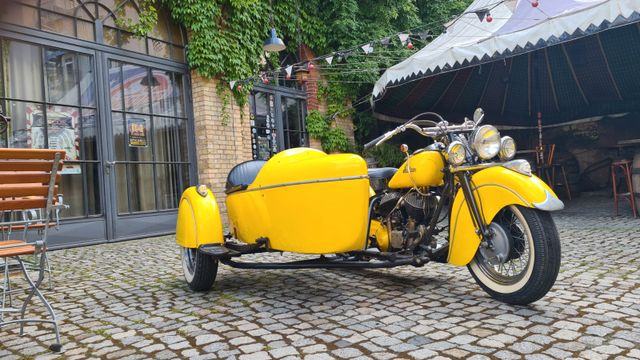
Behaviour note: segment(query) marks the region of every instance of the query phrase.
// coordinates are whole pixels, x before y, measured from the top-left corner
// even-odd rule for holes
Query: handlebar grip
[[[385,134],[387,133],[383,134],[369,142],[364,145],[364,149],[368,149],[374,146],[387,135]]]

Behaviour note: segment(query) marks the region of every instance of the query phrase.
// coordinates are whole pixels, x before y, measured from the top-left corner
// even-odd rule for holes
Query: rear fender
[[[180,200],[176,229],[176,242],[179,246],[187,248],[197,248],[205,244],[221,244],[224,242],[222,222],[218,205],[211,191],[207,188],[207,195],[203,196],[198,193],[197,189],[194,185],[184,191]]]
[[[500,166],[496,166],[479,171],[472,176],[472,185],[477,202],[486,224],[490,224],[500,210],[509,205],[519,205],[531,208],[535,208],[546,211],[561,210],[564,206],[550,187],[539,178],[534,175],[530,176],[523,175],[512,170]],[[467,203],[460,189],[456,195],[452,208],[450,219],[450,242],[448,258],[448,262],[454,265],[463,266],[468,264],[474,257],[481,241],[480,237],[476,232],[476,228],[471,217]]]

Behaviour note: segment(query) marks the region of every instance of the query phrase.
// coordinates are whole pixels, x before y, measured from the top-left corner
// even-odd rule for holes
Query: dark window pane
[[[173,45],[172,48],[172,59],[179,62],[185,62],[185,55],[184,48],[182,47]]]
[[[153,159],[152,153],[151,124],[150,120],[148,116],[130,114],[126,114],[126,128],[128,156],[128,161],[152,161]]]
[[[123,67],[123,81],[125,100],[125,107],[127,111],[149,113],[150,109],[149,92],[149,86],[154,82],[148,78],[148,68],[139,66],[126,64]]]
[[[97,120],[95,110],[91,109],[82,109],[81,120],[81,125],[82,133],[81,133],[84,150],[84,153],[80,155],[82,155],[82,159],[91,160],[98,160],[97,145]]]
[[[105,44],[111,46],[115,47],[119,47],[118,34],[118,30],[108,27],[105,26],[103,30],[103,40]]]
[[[127,166],[124,164],[115,164],[116,172],[116,190],[118,213],[121,214],[129,212],[129,207],[128,203],[129,199],[127,184],[127,176],[126,172]]]
[[[84,201],[83,178],[81,168],[81,164],[76,163],[74,164],[65,164],[65,169],[70,168],[69,172],[63,174],[61,180],[61,191],[64,196],[64,202],[71,207],[62,212],[63,217],[78,217],[85,216]]]
[[[76,0],[41,0],[40,5],[43,9],[51,10],[68,15],[73,16],[74,14],[74,9],[78,6]]]
[[[95,41],[95,27],[93,22],[84,21],[80,20],[77,20],[77,37],[80,39],[91,41]]]
[[[175,116],[174,108],[173,88],[172,84],[171,72],[159,70],[152,70],[151,86],[153,114],[168,115]]]
[[[179,192],[181,194],[188,187],[192,185],[190,178],[189,170],[190,166],[185,164],[182,164],[178,166],[179,172],[182,182],[182,187]]]
[[[45,31],[53,32],[58,34],[70,36],[75,36],[75,31],[74,27],[73,18],[66,16],[42,10],[41,12],[41,29]]]
[[[127,50],[143,53],[146,53],[145,39],[123,31],[120,31],[120,47]]]
[[[78,55],[78,61],[80,77],[79,85],[81,90],[81,106],[88,106],[92,107],[95,106],[95,89],[94,80],[93,65],[92,60],[90,56],[82,55]]]
[[[113,140],[115,155],[115,160],[120,161],[126,160],[125,157],[125,135],[124,118],[123,114],[119,113],[113,112],[111,116],[113,132]]]
[[[187,120],[181,119],[177,119],[178,129],[178,135],[179,143],[180,161],[187,162],[189,161],[188,152],[187,128]]]
[[[5,108],[7,116],[11,118],[7,132],[8,136],[8,146],[14,148],[45,148],[44,119],[44,113],[42,105],[38,104],[22,102],[9,102]]]
[[[175,100],[176,115],[180,117],[185,117],[184,102],[185,104],[184,95],[185,97],[184,84],[184,78],[182,74],[174,73],[174,77],[172,89],[173,96]]]
[[[87,179],[88,191],[87,195],[88,203],[88,215],[95,215],[102,214],[102,209],[101,205],[99,188],[102,177],[99,175],[100,164],[91,163],[87,163],[85,166]],[[126,190],[122,192],[126,194]]]
[[[176,129],[176,119],[155,117],[154,120],[154,130],[153,139],[156,161],[179,161],[176,137],[177,134]]]
[[[111,110],[122,110],[123,108],[122,101],[123,103],[122,82],[121,63],[114,61],[109,61],[109,78],[110,90]]]
[[[132,212],[143,211],[156,210],[155,197],[155,178],[153,172],[153,165],[147,164],[130,164],[131,180],[130,178],[131,190],[130,198]]]
[[[178,45],[184,45],[184,40],[182,35],[182,30],[179,26],[169,19],[169,23],[172,39],[172,43]]]
[[[10,97],[16,99],[39,101],[43,100],[42,85],[43,87],[41,50],[39,47],[20,42],[3,40],[2,45],[3,52],[2,57],[5,72],[4,87],[4,93]]]
[[[154,38],[161,40],[165,42],[171,42],[171,38],[169,32],[169,25],[170,21],[169,16],[169,11],[161,11],[165,9],[161,9],[158,13],[158,18],[156,24],[153,29],[150,35]]]
[[[62,149],[66,151],[65,160],[80,160],[79,143],[80,138],[79,133],[79,109],[74,107],[57,106],[51,105],[47,107],[48,141],[48,147],[51,149]]]
[[[77,57],[75,53],[57,49],[45,49],[47,96],[49,102],[75,105],[79,104],[78,94],[79,96],[77,73]]]
[[[181,193],[179,186],[179,175],[177,171],[179,167],[175,165],[156,165],[157,193],[159,203],[158,205],[158,209],[172,209],[177,208],[178,199]]]
[[[171,57],[171,53],[169,44],[158,40],[152,39],[148,39],[149,55],[160,57],[168,59]]]
[[[3,22],[19,25],[34,28],[38,28],[38,14],[37,9],[23,5],[15,3],[9,3],[1,10],[3,10],[0,14],[0,21]]]

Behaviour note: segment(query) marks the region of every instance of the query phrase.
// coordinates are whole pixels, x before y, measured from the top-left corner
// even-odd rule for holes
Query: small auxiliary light
[[[409,149],[408,145],[406,144],[401,144],[400,147],[400,151],[403,153],[408,153]]]

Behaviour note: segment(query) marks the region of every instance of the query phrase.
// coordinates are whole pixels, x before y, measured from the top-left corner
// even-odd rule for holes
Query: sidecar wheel
[[[218,261],[202,253],[197,249],[181,247],[182,265],[185,279],[190,289],[197,292],[210,290],[216,278],[218,266]]]
[[[501,210],[489,227],[495,231],[493,249],[479,249],[468,268],[477,283],[490,295],[496,300],[515,305],[524,305],[537,301],[545,295],[553,285],[558,275],[561,257],[560,242],[556,227],[549,213],[538,210],[512,205]]]

